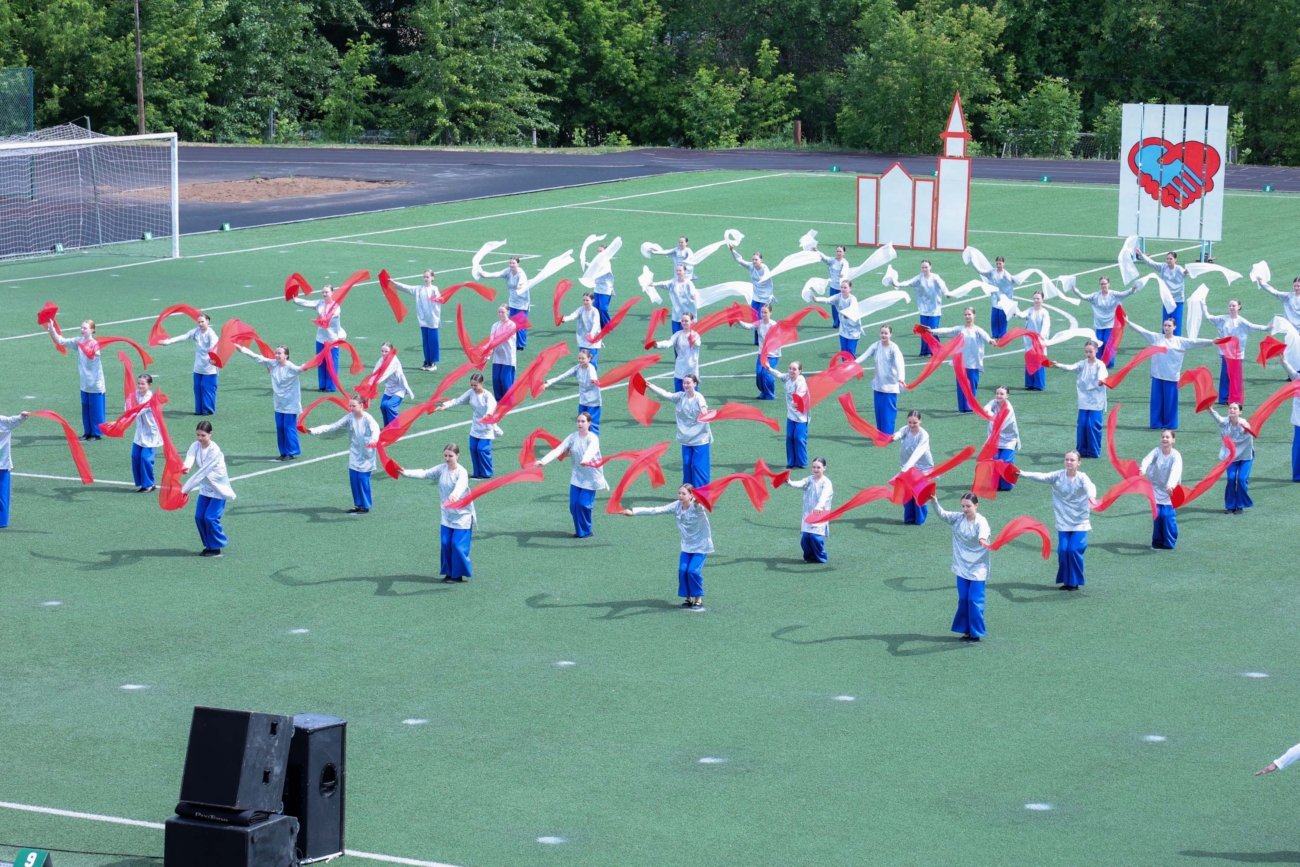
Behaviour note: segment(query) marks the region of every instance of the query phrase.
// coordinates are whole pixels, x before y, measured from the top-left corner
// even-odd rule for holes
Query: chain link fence
[[[0,136],[18,136],[30,134],[34,129],[34,98],[33,94],[34,74],[32,68],[0,68]]]
[[[1060,132],[1048,130],[1021,130],[1011,129],[1002,134],[1002,146],[1000,155],[1004,158],[1043,158],[1066,159],[1116,159],[1115,153],[1104,153],[1095,133],[1083,133],[1072,136]]]

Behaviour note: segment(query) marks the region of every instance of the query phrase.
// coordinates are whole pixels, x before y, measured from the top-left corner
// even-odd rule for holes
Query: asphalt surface
[[[431,149],[222,146],[181,146],[179,154],[180,182],[187,183],[293,176],[405,182],[401,186],[246,203],[181,202],[181,229],[184,234],[215,230],[225,221],[238,228],[553,189],[680,172],[718,170],[826,171],[835,164],[845,173],[883,173],[897,160],[910,172],[929,175],[937,164],[933,156],[890,157],[869,154],[754,150],[698,151],[679,149],[646,149],[605,155],[444,151]],[[975,158],[972,177],[987,180],[1038,180],[1045,174],[1062,183],[1117,183],[1119,170],[1116,162]],[[1300,192],[1300,169],[1253,166],[1228,166],[1226,179],[1228,189],[1257,190],[1270,183],[1277,191]]]

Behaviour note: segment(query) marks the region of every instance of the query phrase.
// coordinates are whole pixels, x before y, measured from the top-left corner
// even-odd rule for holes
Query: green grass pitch
[[[550,468],[543,484],[518,486],[480,500],[472,582],[450,588],[438,583],[437,491],[426,483],[375,476],[373,513],[350,518],[344,439],[304,438],[303,461],[277,464],[269,383],[262,369],[238,356],[222,374],[215,428],[240,498],[227,509],[228,555],[203,561],[190,508],[168,514],[129,487],[17,475],[0,584],[0,801],[161,822],[176,802],[192,705],[335,714],[349,720],[348,846],[360,851],[470,867],[498,865],[1171,864],[1296,860],[1294,776],[1250,776],[1295,741],[1296,520],[1300,487],[1291,482],[1288,408],[1266,426],[1253,472],[1255,507],[1242,517],[1222,515],[1222,485],[1180,512],[1177,551],[1150,552],[1150,516],[1138,497],[1095,517],[1083,592],[1056,593],[1054,565],[1023,540],[994,554],[984,643],[969,647],[948,631],[955,604],[948,526],[902,527],[900,508],[872,503],[833,525],[828,566],[807,567],[798,554],[799,493],[778,489],[762,514],[732,490],[714,513],[704,615],[681,613],[676,598],[677,532],[671,520],[607,517],[598,498],[594,539],[571,540],[567,463]],[[281,300],[284,276],[299,270],[317,285],[363,268],[409,278],[433,266],[443,286],[467,279],[470,256],[486,240],[506,238],[529,270],[594,233],[621,235],[616,302],[635,296],[641,241],[669,244],[684,232],[697,248],[735,227],[774,264],[812,227],[828,250],[853,238],[853,181],[844,176],[721,172],[660,178],[183,239],[184,259],[146,262],[115,255],[73,256],[0,266],[0,414],[47,407],[78,423],[76,362],[55,352],[34,321],[45,300],[57,302],[65,331],[86,317],[143,342],[159,309],[181,301],[239,317],[302,360],[312,353],[312,315]],[[1019,268],[1115,275],[1114,187],[977,182],[969,242]],[[1052,470],[1075,441],[1074,375],[1049,371],[1047,393],[1026,394],[1019,353],[990,357],[980,395],[1008,382],[1022,431],[1021,467]],[[1289,285],[1300,196],[1228,193],[1218,261],[1243,272],[1261,258]],[[462,359],[452,327],[444,327],[442,372],[421,374],[415,316],[398,326],[374,283],[353,290],[343,323],[369,365],[394,340],[421,399]],[[161,855],[161,831],[0,808],[0,843]],[[810,452],[826,456],[838,503],[897,471],[897,452],[854,435],[833,399],[813,411]],[[755,397],[750,333],[720,328],[705,337],[703,390],[712,405]],[[985,438],[984,421],[956,414],[952,374],[945,369],[900,402],[923,410],[938,460]],[[519,443],[533,428],[570,432],[577,394],[570,381],[508,416],[494,452],[500,472],[516,468]],[[714,475],[783,462],[783,437],[751,422],[715,423]],[[166,419],[180,450],[193,439],[190,344],[154,349],[156,385],[172,397]],[[70,477],[73,468],[55,426],[33,419],[13,436],[15,473]],[[431,466],[448,440],[467,446],[466,414],[461,410],[426,418],[391,453],[403,466]],[[1138,460],[1158,439],[1146,426],[1149,377],[1145,365],[1117,390],[1120,455]],[[649,429],[630,420],[622,385],[605,393],[605,454],[673,439],[670,406]],[[1179,446],[1193,482],[1216,462],[1218,429],[1184,394]],[[983,508],[995,530],[1022,513],[1051,524],[1050,491],[1027,481]],[[786,357],[820,370],[837,345],[828,323],[810,319]],[[1265,323],[1279,306],[1244,280],[1229,288],[1210,276],[1212,309],[1241,296],[1246,318]],[[87,445],[97,478],[129,482],[129,438]],[[609,342],[605,365],[640,355],[649,305],[643,301]],[[537,290],[528,358],[574,332],[551,326],[549,286]],[[675,444],[664,461],[669,486],[634,485],[628,503],[650,506],[672,498],[681,464]],[[1247,398],[1254,405],[1282,384],[1279,368],[1246,364]],[[723,250],[698,268],[700,285],[745,278]],[[460,293],[472,337],[486,336],[495,306]],[[778,281],[779,316],[796,309],[809,268]],[[144,867],[140,857],[57,855],[57,864]],[[969,279],[957,253],[927,254],[952,286]],[[1127,305],[1138,322],[1154,327],[1159,296],[1148,289]],[[1052,328],[1089,324],[1089,309],[1056,303]],[[895,321],[911,363],[917,343],[901,306],[874,317]],[[968,464],[939,488],[950,508],[971,477]],[[109,352],[109,418],[119,406],[121,369]],[[1104,459],[1083,466],[1103,490],[1119,479]],[[895,265],[906,278],[926,254],[904,250]],[[1186,365],[1219,367],[1213,350],[1192,350]],[[878,272],[858,282],[858,297],[877,291]],[[849,387],[869,408],[869,377]],[[946,308],[944,325],[960,322],[958,302]],[[1142,345],[1130,333],[1121,361]]]

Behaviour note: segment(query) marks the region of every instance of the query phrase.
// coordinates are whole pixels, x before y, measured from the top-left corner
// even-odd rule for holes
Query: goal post
[[[0,261],[86,250],[147,258],[179,258],[179,225],[178,140],[176,133],[112,136],[91,133],[84,128],[69,124],[56,128],[0,139]]]

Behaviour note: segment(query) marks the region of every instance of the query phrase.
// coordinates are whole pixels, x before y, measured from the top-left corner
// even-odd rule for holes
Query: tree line
[[[140,0],[147,125],[150,131],[176,130],[184,140],[230,142],[358,141],[376,129],[392,143],[529,145],[659,145],[705,147],[787,144],[796,118],[809,144],[898,153],[933,153],[955,89],[961,91],[979,152],[996,152],[1008,141],[1022,141],[1033,155],[1067,155],[1081,132],[1090,134],[1104,157],[1118,149],[1118,105],[1137,101],[1229,104],[1241,157],[1250,162],[1300,164],[1300,4],[1293,0],[983,0],[587,0]],[[127,0],[0,0],[0,65],[35,68],[37,126],[87,118],[98,131],[123,134],[136,131],[134,13]]]

